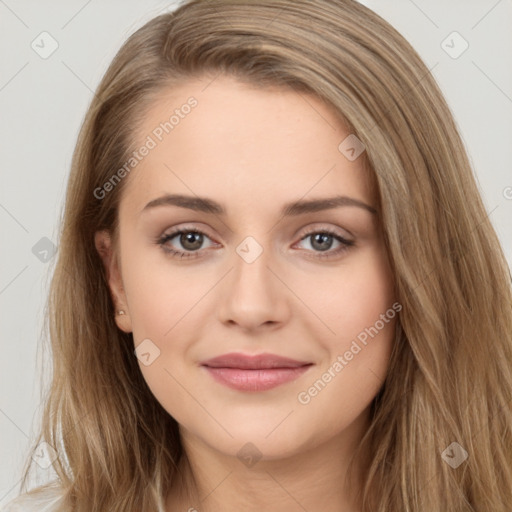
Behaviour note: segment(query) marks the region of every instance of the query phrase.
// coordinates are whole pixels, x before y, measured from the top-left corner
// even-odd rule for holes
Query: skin
[[[346,206],[285,218],[279,215],[282,205],[291,201],[345,195],[379,209],[362,156],[350,162],[337,148],[349,133],[326,103],[311,95],[299,94],[289,89],[257,89],[221,75],[215,79],[194,79],[164,92],[151,108],[136,135],[140,144],[170,113],[193,95],[199,103],[143,160],[127,178],[120,205],[119,246],[114,247],[106,231],[96,233],[96,245],[105,265],[114,302],[127,314],[115,316],[119,329],[133,333],[135,347],[148,338],[161,352],[147,367],[139,361],[140,369],[156,399],[178,422],[189,464],[182,467],[186,488],[172,490],[167,499],[167,510],[235,511],[358,511],[357,485],[342,485],[356,444],[369,426],[369,406],[382,385],[388,368],[396,320],[391,320],[308,404],[299,403],[297,395],[311,387],[365,328],[371,327],[394,302],[393,281],[377,214],[356,206]],[[307,372],[295,380],[266,391],[254,392],[234,390],[215,381],[200,365],[201,361],[230,352],[250,354],[271,353],[313,363]],[[212,198],[226,207],[226,216],[163,205],[140,214],[147,202],[169,193]],[[165,246],[201,256],[188,259],[172,258],[154,240],[180,227],[201,229],[206,235],[196,246],[176,236]],[[335,230],[336,234],[355,243],[339,254],[334,254],[343,244],[334,238],[323,252],[312,235],[305,238],[308,228]],[[264,251],[254,262],[248,264],[235,250],[247,236],[252,236]],[[262,456],[251,468],[242,462],[236,453],[250,441]],[[190,496],[191,482],[197,482],[200,501]],[[356,461],[357,477],[364,477],[362,461]],[[330,252],[329,259],[318,256]]]

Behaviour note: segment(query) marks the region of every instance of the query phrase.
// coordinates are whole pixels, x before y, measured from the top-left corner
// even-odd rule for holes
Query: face
[[[317,98],[285,89],[259,90],[221,76],[205,88],[209,81],[189,81],[161,95],[137,131],[137,147],[152,146],[128,175],[119,210],[120,221],[119,242],[115,254],[105,233],[97,232],[96,243],[102,252],[115,302],[127,314],[115,317],[120,330],[132,332],[140,369],[156,399],[178,421],[182,433],[225,454],[234,455],[250,441],[264,458],[271,459],[299,453],[336,438],[365,416],[386,375],[395,329],[393,281],[378,221],[377,204],[362,157],[350,160],[337,148],[349,134],[328,106]],[[271,355],[258,369],[243,356]],[[232,359],[204,364],[215,357],[236,353],[243,359]],[[172,129],[164,124],[178,108]],[[190,96],[196,105],[184,109]],[[328,198],[339,198],[328,205],[321,202]]]

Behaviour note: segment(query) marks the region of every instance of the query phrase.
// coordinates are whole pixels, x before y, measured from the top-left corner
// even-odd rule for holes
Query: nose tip
[[[278,326],[286,316],[285,298],[286,290],[268,264],[262,246],[252,237],[247,237],[243,243],[239,244],[237,252],[241,251],[242,255],[238,254],[239,257],[225,283],[221,301],[218,310],[219,319],[230,326],[236,325],[248,332],[260,328],[272,329]]]

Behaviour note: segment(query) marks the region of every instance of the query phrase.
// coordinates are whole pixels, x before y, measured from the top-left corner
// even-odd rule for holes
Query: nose
[[[284,283],[286,279],[280,275],[279,267],[270,256],[270,251],[264,251],[253,261],[236,253],[233,258],[233,265],[219,289],[219,305],[217,309],[218,320],[227,325],[236,326],[244,331],[252,331],[263,328],[267,329],[276,329],[288,320],[290,313],[290,291]]]

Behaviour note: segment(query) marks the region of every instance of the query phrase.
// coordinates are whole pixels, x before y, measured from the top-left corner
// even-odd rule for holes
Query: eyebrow
[[[339,195],[326,198],[306,200],[300,200],[288,203],[284,205],[281,211],[281,217],[294,216],[326,210],[344,206],[350,206],[362,208],[376,215],[377,210],[371,206],[357,199],[346,196]],[[205,213],[217,215],[226,215],[226,211],[220,203],[206,197],[190,196],[178,194],[168,194],[150,201],[143,209],[141,214],[151,209],[162,206],[175,206]]]

